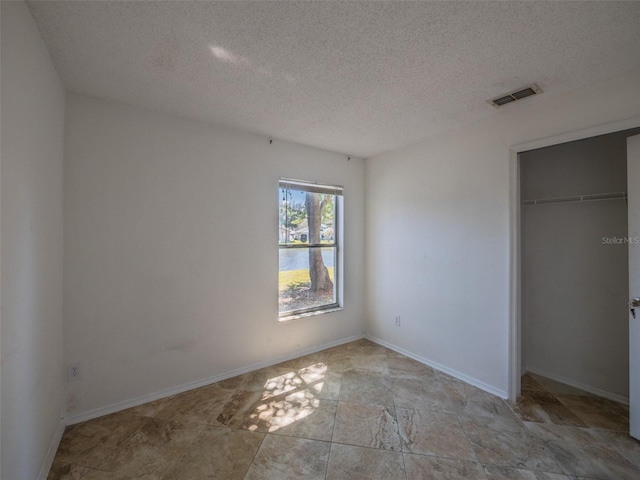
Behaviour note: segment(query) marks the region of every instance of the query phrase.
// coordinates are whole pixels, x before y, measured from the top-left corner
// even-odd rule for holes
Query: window
[[[339,307],[337,282],[339,277],[338,213],[342,195],[342,187],[324,185],[289,179],[281,179],[279,186],[279,317],[286,317]]]

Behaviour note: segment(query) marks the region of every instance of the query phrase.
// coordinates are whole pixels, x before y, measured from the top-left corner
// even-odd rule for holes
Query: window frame
[[[284,189],[315,193],[323,193],[333,195],[335,200],[333,206],[333,226],[334,230],[333,243],[304,243],[300,244],[286,243],[280,243],[280,215],[278,221],[278,252],[282,249],[304,249],[308,251],[312,248],[332,248],[334,253],[333,296],[335,301],[328,304],[281,312],[278,305],[278,321],[330,312],[342,309],[342,304],[340,284],[340,278],[342,274],[342,263],[340,259],[342,234],[341,215],[343,196],[343,187],[339,185],[332,185],[282,177],[279,179],[278,192]],[[278,202],[278,208],[282,205]]]

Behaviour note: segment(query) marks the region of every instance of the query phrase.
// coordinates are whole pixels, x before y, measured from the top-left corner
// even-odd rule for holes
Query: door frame
[[[509,276],[509,341],[508,364],[508,399],[515,401],[520,394],[522,369],[522,341],[521,270],[521,254],[520,250],[521,240],[520,197],[520,164],[518,155],[522,152],[625,130],[640,127],[640,115],[629,119],[579,130],[511,146],[509,150]]]

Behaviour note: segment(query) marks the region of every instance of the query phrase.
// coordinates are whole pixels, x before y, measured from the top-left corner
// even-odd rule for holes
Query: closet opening
[[[629,403],[629,329],[627,304],[629,290],[627,200],[627,137],[640,133],[640,127],[518,152],[519,189],[520,359],[521,395],[534,397],[533,389],[544,390],[565,406],[579,410],[593,407],[595,397],[602,399],[601,403],[616,410],[617,418],[606,420],[628,424],[628,410],[623,407]]]

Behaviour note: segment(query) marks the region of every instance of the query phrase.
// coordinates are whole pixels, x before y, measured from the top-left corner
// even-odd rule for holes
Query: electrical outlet
[[[77,364],[71,364],[67,365],[67,381],[72,381],[79,380],[81,377],[81,368],[79,363],[75,363]]]
[[[395,326],[401,327],[401,319],[400,315],[396,315],[395,318],[394,322]]]

